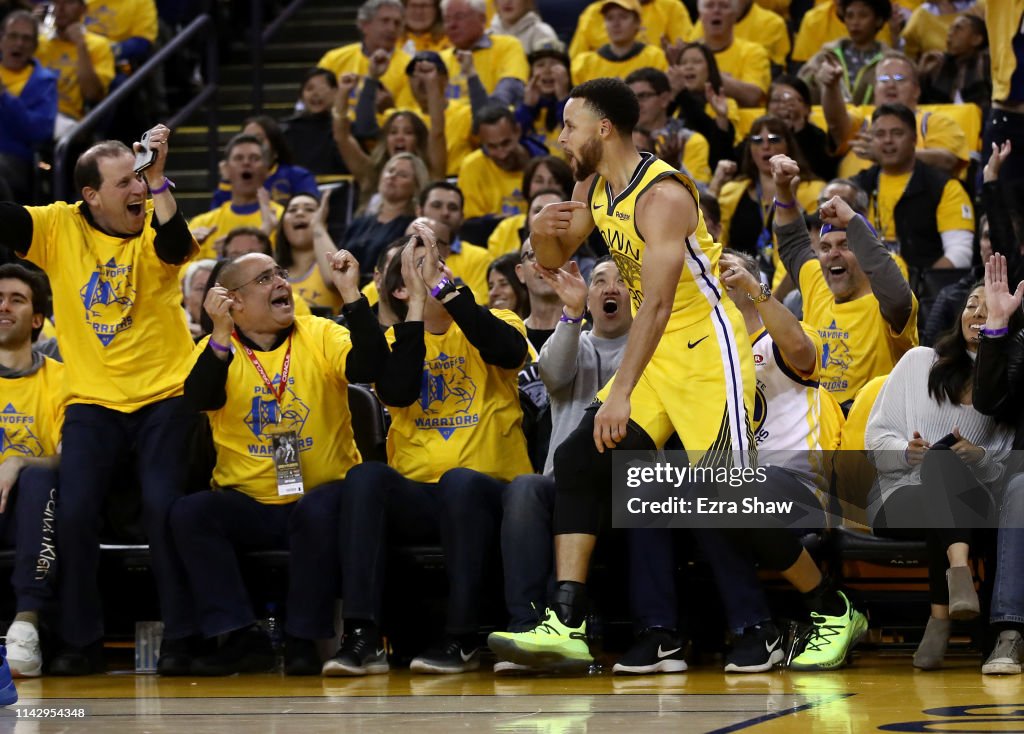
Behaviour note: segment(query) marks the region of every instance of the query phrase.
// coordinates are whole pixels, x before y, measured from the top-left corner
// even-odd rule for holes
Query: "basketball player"
[[[544,620],[528,633],[492,633],[488,642],[499,659],[538,668],[584,668],[592,662],[585,630],[587,569],[610,491],[611,449],[648,450],[662,447],[674,431],[689,452],[710,452],[705,458],[726,456],[745,466],[754,455],[749,419],[753,399],[754,367],[742,317],[725,295],[719,280],[718,260],[721,247],[709,236],[698,206],[697,188],[689,178],[648,153],[641,154],[631,141],[639,113],[637,97],[621,80],[600,77],[578,86],[571,92],[564,111],[565,126],[559,138],[577,178],[572,201],[547,205],[534,221],[531,237],[539,267],[554,269],[564,264],[597,225],[630,293],[634,318],[622,363],[577,428],[555,454],[556,501],[554,524],[558,586]]]

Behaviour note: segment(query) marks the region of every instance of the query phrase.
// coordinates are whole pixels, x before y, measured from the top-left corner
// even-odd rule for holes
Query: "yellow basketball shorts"
[[[731,301],[724,300],[716,305],[708,317],[686,327],[665,333],[631,395],[631,420],[649,435],[657,447],[661,448],[675,431],[688,452],[729,451],[751,455],[753,440],[750,417],[753,413],[755,374],[752,351],[742,316]],[[602,401],[607,397],[614,378],[596,396]]]

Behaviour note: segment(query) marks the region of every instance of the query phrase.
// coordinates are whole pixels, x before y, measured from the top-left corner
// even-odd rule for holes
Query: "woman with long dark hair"
[[[718,199],[721,214],[722,244],[757,258],[761,269],[770,276],[783,268],[776,252],[773,230],[775,211],[775,184],[771,172],[770,159],[776,155],[788,155],[800,165],[801,179],[796,192],[797,203],[806,212],[812,214],[817,211],[818,196],[824,187],[824,182],[816,179],[786,123],[773,115],[763,115],[755,120],[745,141],[739,166],[730,161],[721,161],[709,186],[709,192]],[[778,291],[781,277],[772,280],[773,288]],[[738,172],[738,177],[730,180]]]
[[[279,265],[289,271],[289,280],[296,295],[304,299],[311,308],[327,309],[332,315],[338,313],[343,303],[332,283],[330,275],[331,269],[327,256],[338,249],[326,230],[326,198],[322,203],[317,197],[300,192],[288,200],[280,220],[275,245],[275,259]]]
[[[977,411],[973,404],[975,360],[988,314],[985,287],[979,283],[969,293],[957,324],[932,347],[916,347],[904,354],[889,376],[872,409],[865,435],[865,445],[878,472],[878,482],[869,495],[868,520],[877,535],[901,538],[924,538],[928,544],[931,612],[924,636],[914,656],[914,667],[931,670],[940,666],[948,642],[951,619],[969,619],[978,615],[980,606],[968,563],[974,534],[970,528],[992,526],[996,504],[992,492],[1003,471],[1003,462],[1012,446],[1013,427]]]
[[[527,318],[530,312],[529,294],[524,284],[519,280],[516,269],[520,262],[519,252],[511,252],[498,257],[487,268],[488,294],[488,307],[494,309],[500,308],[513,311],[523,319]]]
[[[739,121],[739,113],[736,101],[724,95],[723,80],[713,53],[701,43],[688,43],[681,46],[677,55],[673,49],[669,55],[670,66],[667,72],[672,92],[676,95],[670,111],[683,120],[687,127],[703,135],[709,142],[709,165],[713,171],[720,160],[732,158],[736,135],[735,128]]]

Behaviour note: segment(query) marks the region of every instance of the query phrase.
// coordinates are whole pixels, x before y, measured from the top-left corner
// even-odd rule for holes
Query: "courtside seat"
[[[834,549],[840,561],[861,561],[896,568],[918,568],[927,566],[927,549],[924,541],[895,540],[843,527],[835,529],[833,536]]]

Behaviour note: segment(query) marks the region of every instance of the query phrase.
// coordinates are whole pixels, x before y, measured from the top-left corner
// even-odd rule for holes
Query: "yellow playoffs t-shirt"
[[[522,178],[522,171],[507,171],[501,168],[480,149],[466,156],[458,180],[458,185],[464,194],[464,215],[467,219],[484,216],[506,217],[525,212],[526,204],[521,190]]]
[[[989,38],[993,92],[992,97],[993,101],[1008,101],[1011,93],[1011,80],[1018,67],[1018,60],[1014,46],[1014,42],[1024,19],[1024,0],[988,0],[985,9],[985,18]],[[1024,101],[1018,89],[1017,98],[1012,101],[1019,102]],[[1016,28],[1016,33],[1007,30]]]
[[[328,308],[334,315],[339,312],[343,304],[343,300],[333,286],[325,281],[318,265],[314,263],[307,273],[290,273],[290,280],[294,295],[311,307]]]
[[[344,478],[350,468],[362,460],[355,443],[348,403],[345,363],[352,346],[348,330],[330,320],[309,316],[298,316],[292,338],[271,352],[253,351],[277,391],[280,386],[283,361],[291,343],[291,359],[287,385],[280,404],[276,399],[242,349],[236,337],[231,338],[232,357],[226,384],[227,401],[222,408],[208,413],[218,455],[211,484],[215,487],[231,487],[264,504],[285,504],[298,500],[300,495],[278,496],[271,435],[275,426],[297,433],[303,484],[306,492],[327,482]],[[205,349],[208,338],[196,345],[194,359]]]
[[[435,483],[448,470],[458,467],[468,468],[504,481],[532,471],[522,430],[522,413],[518,391],[518,369],[503,369],[486,363],[458,326],[453,324],[443,336],[425,333],[426,353],[423,368],[422,390],[419,400],[409,407],[389,407],[393,421],[387,439],[388,464],[410,480]],[[525,326],[518,316],[507,310],[492,310],[495,316],[512,325],[526,338]],[[394,329],[389,329],[386,335],[390,343],[395,343]]]
[[[764,46],[758,43],[754,43],[735,37],[732,43],[727,49],[713,53],[720,71],[728,74],[740,81],[756,85],[767,94],[771,81],[771,67],[768,52]]]
[[[0,84],[13,96],[18,97],[29,79],[35,67],[30,63],[23,70],[16,72],[12,71],[0,64]]]
[[[465,157],[474,150],[472,128],[472,110],[468,101],[464,100],[449,100],[445,112],[445,130],[447,161],[447,172],[449,176],[457,176]],[[429,115],[417,106],[411,111],[419,117],[429,129],[430,125]]]
[[[664,53],[660,48],[650,45],[642,45],[626,56],[618,59],[610,58],[598,51],[588,52],[574,59],[571,66],[571,76],[574,83],[579,84],[596,78],[611,77],[623,79],[637,69],[648,67],[666,71],[668,66]]]
[[[915,114],[917,122],[916,149],[942,148],[951,152],[965,165],[970,161],[970,149],[963,129],[954,119],[943,113],[934,111],[926,112],[918,109]],[[861,131],[869,128],[874,106],[866,105],[858,107],[848,107],[850,122],[850,136],[839,149],[840,153],[845,152],[853,140]],[[850,151],[841,159],[838,171],[839,177],[849,178],[874,165],[872,161],[860,158]]]
[[[526,214],[518,214],[504,219],[495,227],[488,239],[487,250],[492,261],[505,254],[518,251],[522,243],[518,232],[526,225]]]
[[[218,255],[216,243],[224,238],[232,230],[238,227],[248,227],[261,228],[263,222],[258,203],[235,207],[229,200],[217,208],[196,216],[189,221],[189,229],[194,230],[200,227],[214,227],[218,228],[203,242],[197,255],[198,259],[216,259]],[[283,214],[284,208],[274,201],[270,205],[279,221]],[[276,229],[270,236],[272,244],[276,239]]]
[[[794,41],[791,57],[793,61],[805,62],[817,53],[826,43],[847,37],[848,33],[845,25],[837,14],[837,5],[831,0],[815,6],[804,15]],[[893,43],[889,25],[885,24],[877,35],[877,40],[891,47]]]
[[[26,258],[48,272],[52,287],[59,348],[65,363],[70,403],[94,404],[128,414],[157,401],[181,394],[193,346],[181,300],[178,265],[162,262],[155,252],[152,203],[147,201],[147,217],[140,235],[124,239],[103,233],[90,225],[82,212],[83,203],[74,205],[58,202],[44,207],[26,207],[33,221],[33,237]]]
[[[790,39],[788,30],[785,22],[781,16],[754,3],[743,18],[736,23],[734,30],[736,37],[753,43],[757,43],[765,47],[773,64],[784,68],[790,51]]]
[[[152,42],[156,40],[158,28],[156,3],[151,0],[86,0],[87,9],[84,22],[89,30],[115,42],[120,42],[132,37],[140,37]]]
[[[44,66],[58,72],[58,112],[77,120],[84,116],[84,102],[80,87],[77,66],[78,53],[77,48],[73,43],[57,39],[50,40],[41,37],[36,54],[37,60]],[[92,62],[94,71],[102,85],[105,94],[115,74],[114,56],[108,39],[86,30],[85,37],[87,51]]]
[[[355,106],[362,88],[363,80],[369,73],[369,59],[364,55],[362,44],[358,42],[336,48],[326,53],[319,61],[316,66],[331,70],[339,77],[347,73],[353,73],[362,77],[353,89],[349,102],[350,109],[354,115]],[[388,68],[379,81],[391,93],[396,107],[405,108],[414,108],[416,103],[408,84],[405,68],[412,57],[399,47],[395,47]]]
[[[14,457],[22,458],[52,456],[58,452],[64,415],[64,365],[45,356],[43,366],[33,374],[24,377],[0,378],[0,463]]]
[[[854,398],[862,386],[875,377],[889,373],[903,354],[918,343],[917,319],[918,303],[914,296],[911,315],[901,332],[895,332],[881,314],[878,301],[872,293],[844,303],[837,303],[823,276],[819,260],[813,259],[804,263],[798,276],[804,304],[804,322],[816,328],[822,340],[821,385],[841,403]]]
[[[474,66],[481,82],[488,94],[493,94],[498,83],[503,78],[514,78],[526,82],[529,77],[529,65],[521,44],[514,36],[486,34],[485,38],[489,39],[490,43],[488,47],[473,49]],[[449,84],[445,95],[451,100],[469,100],[469,96],[467,82],[461,71],[461,66],[455,55],[455,48],[449,48],[441,53],[441,57],[447,67],[449,75]]]
[[[636,40],[660,47],[662,36],[666,37],[672,42],[689,38],[693,25],[685,6],[678,0],[654,0],[647,4],[641,4],[641,27]],[[609,42],[601,8],[604,0],[598,0],[585,8],[578,21],[568,52],[570,57],[574,58],[585,52],[594,51]]]
[[[451,252],[444,261],[456,278],[471,289],[475,300],[479,304],[486,305],[488,300],[487,269],[493,259],[487,249],[462,242],[459,252]]]

